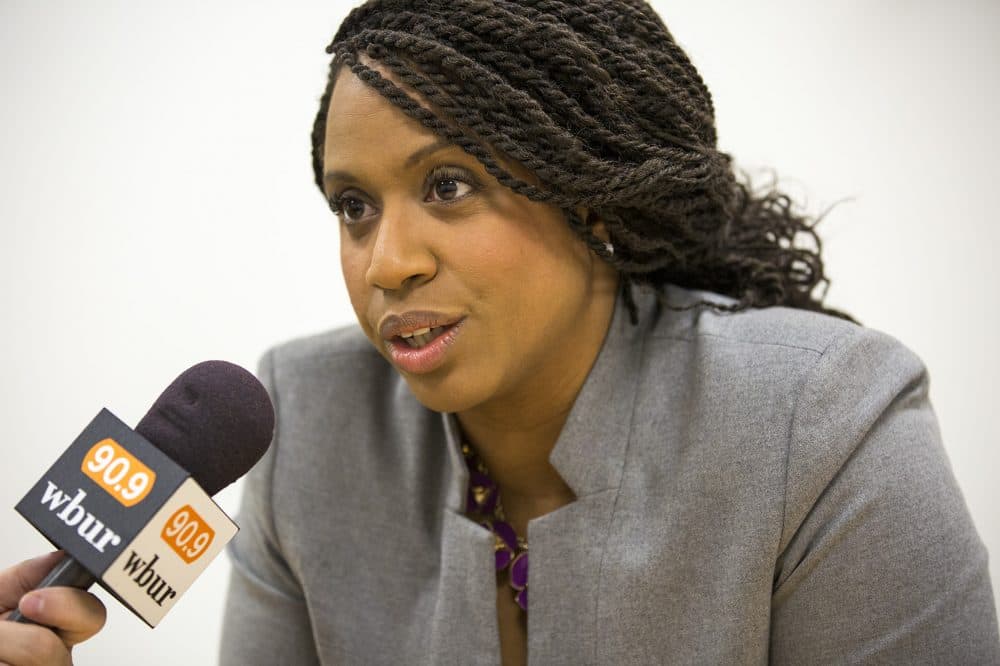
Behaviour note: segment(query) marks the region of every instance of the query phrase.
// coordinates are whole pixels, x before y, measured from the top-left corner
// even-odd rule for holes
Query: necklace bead
[[[462,453],[469,471],[469,484],[466,501],[466,514],[494,534],[495,566],[498,575],[509,569],[509,583],[515,594],[515,600],[522,610],[527,611],[528,555],[528,545],[526,540],[518,536],[505,517],[497,484],[489,475],[484,465],[469,445],[462,443]]]

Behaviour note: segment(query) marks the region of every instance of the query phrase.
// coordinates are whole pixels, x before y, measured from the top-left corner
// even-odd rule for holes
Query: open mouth
[[[462,329],[466,318],[459,314],[447,314],[439,312],[413,310],[398,314],[389,314],[378,324],[378,330],[383,342],[383,348],[387,357],[400,371],[413,375],[432,372],[441,366],[450,355],[452,348]]]
[[[420,348],[425,346],[445,332],[450,326],[438,326],[436,327],[426,327],[407,333],[396,336],[412,348]]]
[[[464,318],[460,318],[451,323],[434,326],[427,326],[399,332],[387,339],[386,350],[391,361],[402,371],[413,374],[419,374],[433,371],[440,366],[448,355],[463,326]]]

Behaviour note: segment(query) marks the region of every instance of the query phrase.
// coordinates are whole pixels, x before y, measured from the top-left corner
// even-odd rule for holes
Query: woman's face
[[[344,68],[336,81],[327,120],[324,156],[325,191],[339,212],[342,269],[350,298],[361,327],[378,351],[403,375],[415,396],[431,410],[457,412],[486,407],[508,407],[552,399],[572,386],[573,396],[587,374],[611,319],[617,281],[613,269],[592,254],[570,229],[558,208],[533,202],[502,186],[473,158],[414,121]]]

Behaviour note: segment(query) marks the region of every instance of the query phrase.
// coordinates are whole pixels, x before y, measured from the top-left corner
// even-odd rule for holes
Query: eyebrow
[[[417,150],[408,157],[404,162],[404,166],[411,167],[425,157],[443,148],[448,147],[453,145],[451,141],[442,138]]]
[[[443,138],[428,144],[416,150],[404,160],[404,167],[408,168],[411,167],[422,159],[444,148],[455,145],[449,140]],[[324,175],[324,181],[336,179],[349,181],[354,180],[353,175],[345,171],[327,171]]]

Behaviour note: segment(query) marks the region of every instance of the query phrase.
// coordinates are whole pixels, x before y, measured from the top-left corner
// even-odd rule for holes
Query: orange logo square
[[[81,471],[122,505],[130,507],[142,501],[148,494],[155,483],[156,473],[111,438],[106,438],[91,446],[81,465]]]
[[[185,505],[174,513],[167,521],[161,533],[161,537],[179,557],[189,564],[198,559],[211,544],[214,539],[215,531],[208,524],[194,509],[191,505]]]

